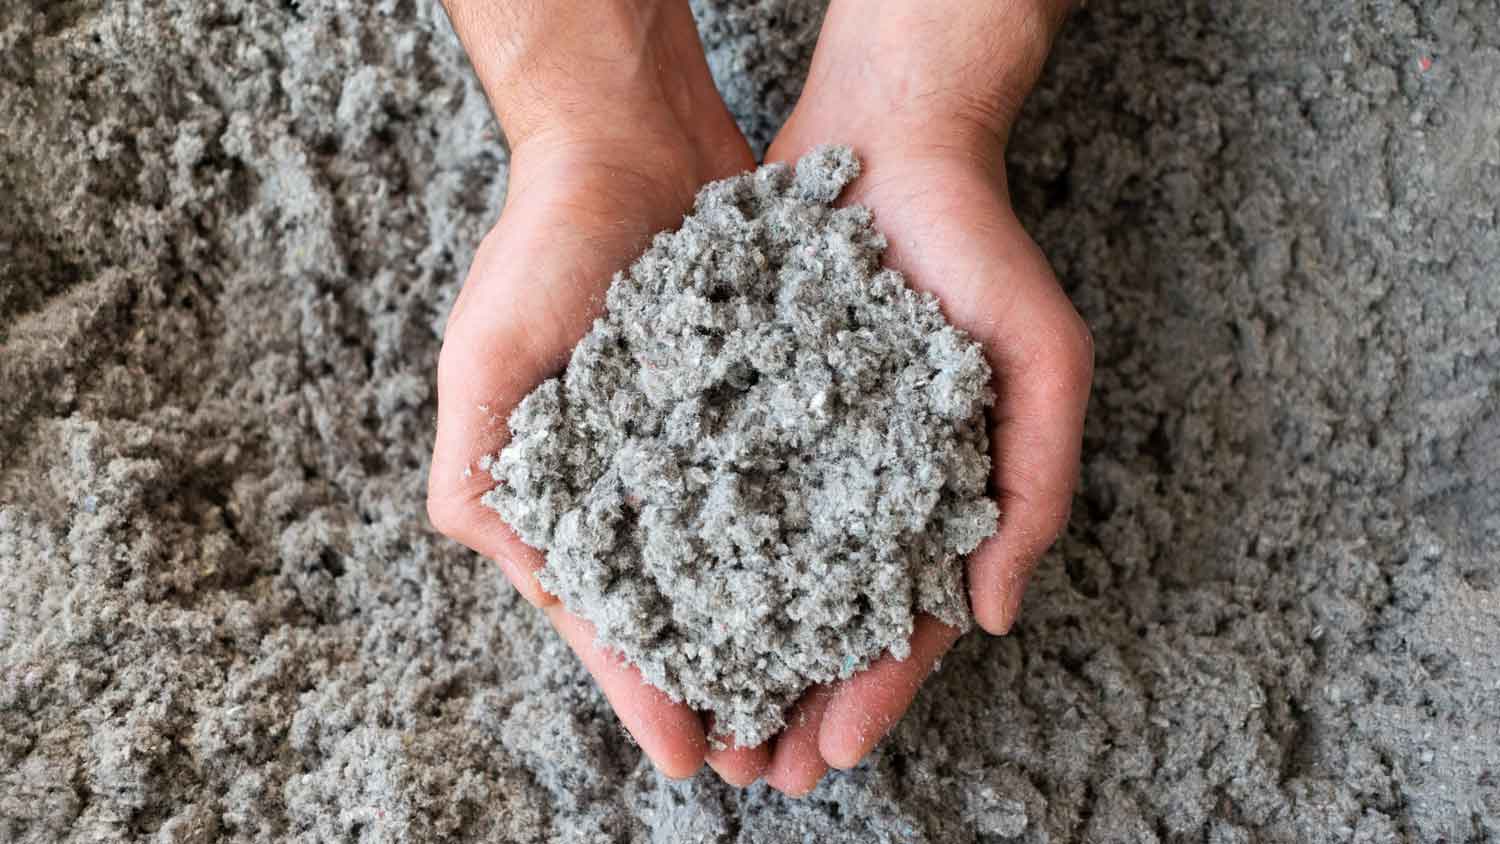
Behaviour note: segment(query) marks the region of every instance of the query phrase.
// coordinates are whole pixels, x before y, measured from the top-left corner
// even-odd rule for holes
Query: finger
[[[625,663],[620,656],[595,645],[595,629],[586,621],[570,613],[560,604],[552,604],[545,610],[552,623],[592,675],[624,726],[661,773],[677,780],[693,776],[701,767],[705,758],[706,740],[700,718],[683,703],[673,701],[663,692],[649,685],[636,668]]]
[[[758,746],[747,748],[734,744],[732,739],[730,745],[722,749],[709,748],[706,754],[705,760],[721,778],[731,785],[741,788],[749,787],[764,774],[769,764],[771,756],[769,743],[765,742]],[[709,726],[710,732],[712,728],[711,720]]]
[[[1084,420],[1092,378],[1092,342],[1085,326],[1052,278],[1039,254],[1035,258],[1039,265],[1028,277],[1037,288],[1011,297],[1011,307],[1002,321],[1012,340],[985,339],[986,345],[997,347],[991,354],[997,402],[991,413],[990,449],[993,463],[991,482],[1000,510],[999,529],[970,555],[967,565],[971,603],[978,624],[992,634],[1006,634],[1015,623],[1028,579],[1039,560],[1065,528],[1078,475]]]
[[[834,768],[846,769],[858,764],[904,715],[921,685],[959,636],[959,631],[924,613],[917,618],[911,644],[911,654],[904,660],[897,660],[887,654],[870,666],[837,686],[824,714],[818,744],[823,759]]]
[[[819,750],[819,734],[828,704],[833,695],[832,687],[819,685],[809,689],[793,707],[787,718],[787,725],[775,741],[775,746],[765,778],[770,786],[790,797],[799,798],[805,796],[814,789],[829,769]]]

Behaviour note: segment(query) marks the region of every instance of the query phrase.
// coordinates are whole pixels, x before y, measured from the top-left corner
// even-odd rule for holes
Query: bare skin
[[[473,465],[506,444],[508,412],[537,384],[558,371],[600,310],[610,278],[642,250],[654,232],[676,226],[701,184],[751,168],[754,161],[712,85],[685,1],[608,0],[586,5],[527,0],[448,0],[449,12],[512,144],[511,184],[500,221],[482,244],[449,321],[438,369],[439,421],[427,504],[435,527],[497,562],[522,595],[545,612],[597,681],[627,729],[664,775],[690,777],[706,762],[726,781],[743,787],[761,778],[788,795],[804,795],[832,768],[856,765],[899,719],[958,632],[927,616],[919,620],[908,660],[884,659],[842,684],[810,690],[788,715],[787,729],[760,747],[711,750],[701,716],[644,683],[636,670],[593,645],[592,628],[540,588],[533,574],[544,561],[478,500],[491,483]],[[865,172],[843,201],[868,205],[892,244],[885,259],[917,287],[937,294],[949,319],[983,343],[995,373],[998,402],[991,415],[992,489],[1003,509],[999,531],[967,560],[971,603],[981,628],[1002,635],[1013,624],[1030,570],[1065,525],[1075,479],[1092,365],[1090,336],[1010,207],[1003,169],[1004,144],[1016,110],[1037,74],[1064,11],[1059,0],[972,3],[967,0],[894,0],[873,14],[863,0],[836,0],[830,8],[804,95],[766,158],[791,161],[819,143],[850,143],[863,160]]]

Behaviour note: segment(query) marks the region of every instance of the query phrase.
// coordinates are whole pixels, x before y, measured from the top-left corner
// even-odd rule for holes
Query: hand
[[[869,9],[852,0],[835,0],[828,14],[803,96],[766,158],[791,162],[819,143],[849,143],[865,168],[841,202],[868,206],[890,243],[884,261],[904,274],[910,286],[936,294],[948,319],[982,343],[995,375],[997,403],[991,412],[992,491],[1001,507],[999,531],[972,553],[966,565],[972,609],[980,626],[992,634],[1005,634],[1016,618],[1028,575],[1065,525],[1078,470],[1083,421],[1092,374],[1091,336],[1010,207],[1004,172],[1004,143],[1020,102],[1033,83],[1062,17],[1058,4],[1036,0],[1006,4],[973,3],[968,0],[916,0],[882,7],[882,20],[871,23]],[[883,659],[845,682],[811,691],[796,705],[775,745],[766,780],[784,793],[800,796],[813,788],[830,766],[845,768],[856,765],[903,714],[923,681],[958,637],[958,631],[927,615],[918,620],[908,660]]]
[[[672,777],[690,776],[705,759],[729,782],[744,786],[761,775],[789,794],[811,790],[831,762],[844,768],[857,762],[898,717],[957,632],[929,618],[919,619],[909,660],[885,660],[835,688],[810,690],[773,744],[709,752],[699,716],[643,683],[638,672],[593,645],[593,629],[542,591],[532,574],[544,561],[477,500],[492,483],[474,464],[505,445],[509,410],[540,381],[559,370],[600,309],[610,276],[638,254],[654,232],[675,225],[701,184],[751,167],[749,150],[716,97],[684,5],[610,1],[589,10],[546,8],[535,0],[448,0],[449,10],[512,144],[511,182],[502,219],[481,246],[450,320],[438,369],[439,424],[429,488],[429,511],[436,527],[498,562],[521,594],[543,609],[595,677],[626,727],[660,770]],[[1004,132],[978,131],[967,103],[924,97],[935,109],[904,111],[904,92],[881,86],[910,83],[915,75],[861,79],[859,50],[876,49],[848,37],[865,26],[845,2],[831,10],[807,94],[771,156],[792,159],[819,142],[853,142],[865,160],[866,175],[848,199],[870,205],[893,244],[887,260],[942,298],[951,318],[986,344],[1000,383],[992,452],[1027,459],[997,464],[996,489],[1006,510],[1000,537],[979,548],[969,564],[976,615],[993,632],[1009,626],[1027,569],[1061,527],[1077,462],[1078,434],[1088,381],[1087,335],[1009,210],[999,164]],[[953,58],[952,42],[939,39],[905,55]],[[995,62],[1014,91],[1028,61]],[[918,143],[922,119],[942,142]]]
[[[510,182],[502,218],[480,246],[448,322],[438,368],[438,431],[429,482],[429,515],[436,528],[497,562],[523,597],[542,609],[591,672],[625,726],[660,770],[672,777],[691,776],[707,758],[729,781],[746,785],[760,775],[768,758],[766,751],[708,751],[700,716],[645,683],[637,670],[594,645],[594,630],[541,589],[533,574],[544,561],[478,500],[494,482],[475,466],[480,457],[501,450],[509,436],[505,422],[512,408],[540,382],[562,370],[573,347],[600,313],[611,277],[641,253],[656,232],[678,226],[701,184],[753,168],[752,155],[713,87],[686,4],[606,3],[544,9],[530,1],[504,4],[450,0],[450,11],[512,144]],[[561,75],[551,80],[528,45],[545,35]]]

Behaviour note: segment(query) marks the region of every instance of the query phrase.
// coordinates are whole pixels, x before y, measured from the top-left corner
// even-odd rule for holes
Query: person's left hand
[[[867,206],[890,243],[884,263],[902,272],[910,286],[936,295],[947,318],[981,343],[993,370],[997,402],[990,414],[991,491],[1001,508],[1000,527],[966,561],[971,606],[979,626],[997,636],[1011,629],[1030,570],[1065,526],[1078,471],[1083,422],[1092,376],[1092,345],[1089,332],[1011,208],[1004,173],[1004,147],[1011,120],[1046,51],[1014,51],[1015,61],[1036,66],[997,71],[1000,82],[1021,87],[1009,96],[959,102],[940,89],[924,96],[921,80],[948,60],[939,44],[926,53],[918,42],[935,31],[924,14],[940,18],[944,11],[930,6],[884,50],[850,4],[833,5],[808,84],[796,110],[768,153],[767,160],[792,162],[819,143],[849,143],[862,160],[863,172],[840,201]],[[831,766],[845,769],[858,763],[903,715],[923,682],[960,633],[926,614],[918,618],[908,659],[884,658],[844,682],[811,690],[789,713],[787,728],[776,738],[766,781],[789,795],[806,794]],[[885,59],[878,68],[859,59],[870,51]],[[962,78],[944,75],[943,84],[962,88]]]

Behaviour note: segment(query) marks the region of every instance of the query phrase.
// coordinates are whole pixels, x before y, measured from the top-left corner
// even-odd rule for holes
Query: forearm
[[[686,0],[443,0],[448,14],[512,146],[540,132],[563,130],[603,138],[649,127],[691,126],[718,102]]]

